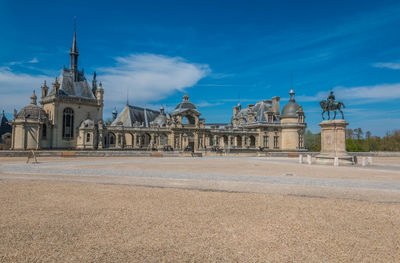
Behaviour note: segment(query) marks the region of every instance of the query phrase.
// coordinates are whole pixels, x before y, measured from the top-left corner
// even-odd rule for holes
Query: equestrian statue
[[[330,94],[326,100],[324,100],[320,101],[320,105],[323,111],[321,115],[322,115],[323,120],[325,120],[324,115],[325,112],[329,113],[328,114],[328,120],[330,120],[330,111],[334,111],[334,115],[333,120],[335,120],[337,112],[336,112],[338,109],[342,116],[342,119],[344,119],[344,115],[341,109],[342,107],[345,108],[345,104],[344,106],[343,102],[335,101],[335,96],[333,92],[334,91],[330,91]]]

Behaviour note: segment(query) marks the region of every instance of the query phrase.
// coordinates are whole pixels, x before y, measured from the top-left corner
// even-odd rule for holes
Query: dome
[[[189,109],[193,110],[198,113],[199,113],[197,108],[196,105],[190,102],[189,103],[189,98],[187,94],[185,92],[185,95],[183,97],[183,101],[176,106],[174,111],[173,114],[177,114],[181,112]]]
[[[282,110],[281,115],[283,117],[289,118],[292,117],[297,118],[297,113],[300,109],[300,105],[293,101],[291,101],[287,104],[286,104]]]
[[[197,110],[197,108],[193,103],[189,102],[183,102],[181,103],[180,103],[176,106],[175,110],[182,109],[193,109]]]
[[[46,112],[40,107],[36,105],[32,105],[32,104],[25,107],[17,114],[17,118],[20,119],[42,119],[47,117],[46,114]]]
[[[42,119],[47,118],[47,115],[45,111],[39,106],[36,104],[37,97],[34,90],[33,93],[31,97],[31,104],[25,107],[17,114],[16,118],[19,119]]]
[[[286,118],[297,118],[297,115],[298,111],[302,111],[302,107],[298,104],[295,101],[295,93],[293,89],[291,89],[289,93],[290,97],[290,99],[288,103],[284,106],[281,113],[281,117]]]

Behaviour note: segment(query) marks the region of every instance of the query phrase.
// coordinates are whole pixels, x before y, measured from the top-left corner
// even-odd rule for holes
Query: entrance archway
[[[255,147],[256,142],[256,138],[252,135],[250,137],[250,147]]]
[[[242,146],[242,137],[239,135],[237,135],[236,138],[236,146],[237,148],[241,148]]]
[[[149,145],[151,141],[151,137],[150,134],[146,133],[144,134],[142,134],[141,137],[141,148],[147,148]]]
[[[106,135],[104,140],[105,148],[111,148],[115,147],[116,141],[116,137],[114,133],[110,132],[108,132],[107,135]]]
[[[228,137],[229,136],[224,135],[223,138],[224,147],[228,147],[229,142]]]

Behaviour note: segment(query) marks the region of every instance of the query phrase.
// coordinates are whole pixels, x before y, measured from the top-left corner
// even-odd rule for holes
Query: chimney
[[[46,80],[45,79],[44,83],[41,88],[42,90],[42,98],[46,97],[48,94],[48,88],[46,84]]]
[[[279,104],[280,98],[281,97],[277,96],[272,98],[272,102],[273,106],[272,106],[274,114],[276,115],[280,115],[280,108]]]
[[[240,112],[241,108],[241,104],[239,102],[238,105],[233,107],[233,116],[235,116]]]
[[[236,116],[238,114],[239,110],[237,106],[234,106],[233,109],[233,116]]]

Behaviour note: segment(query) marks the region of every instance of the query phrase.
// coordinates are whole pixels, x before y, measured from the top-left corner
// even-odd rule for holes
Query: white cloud
[[[197,107],[212,107],[221,105],[224,103],[218,102],[213,103],[215,102],[213,102],[201,101],[197,103],[195,103]]]
[[[35,58],[30,59],[32,60],[25,61],[27,60],[23,61],[12,61],[7,64],[10,66],[22,65],[27,64],[34,64],[39,62],[39,60],[35,57]]]
[[[380,100],[389,100],[396,99],[400,98],[400,83],[393,84],[382,84],[370,86],[350,87],[351,88],[345,87],[339,87],[333,88],[338,97],[342,98],[351,99],[366,99],[375,101]]]
[[[169,57],[160,55],[148,54],[134,54],[129,56],[116,58],[116,65],[112,67],[102,68],[98,77],[102,82],[105,90],[105,96],[106,104],[120,106],[125,103],[127,91],[129,91],[130,103],[143,105],[162,100],[175,91],[183,91],[185,88],[193,86],[201,79],[211,72],[208,65],[190,63],[179,57]],[[29,103],[29,98],[33,89],[40,95],[40,87],[45,79],[52,80],[55,78],[44,75],[32,75],[14,72],[8,67],[0,67],[0,106],[10,113],[15,108],[19,109]],[[28,63],[36,63],[39,61],[35,58]]]
[[[198,81],[210,73],[210,69],[208,65],[190,63],[179,57],[170,57],[152,54],[132,54],[126,57],[120,57],[116,58],[116,66],[99,69],[99,80],[103,81],[103,86],[105,90],[105,97],[106,103],[117,104],[125,101],[127,91],[129,91],[130,101],[136,104],[142,104],[160,101],[176,91],[183,91],[185,88],[194,86]]]
[[[16,73],[12,72],[9,68],[4,67],[0,69],[0,107],[4,108],[8,112],[12,112],[14,108],[20,109],[22,107],[29,104],[30,99],[29,98],[35,88],[37,94],[40,94],[40,87],[45,79],[51,79],[47,76],[41,75],[33,76],[28,74],[20,73]]]
[[[34,58],[30,60],[29,59],[28,63],[37,63],[40,61],[36,58]]]
[[[392,62],[388,62],[384,63],[376,63],[372,65],[373,67],[380,68],[386,68],[396,70],[400,70],[400,63]]]
[[[338,100],[352,100],[354,104],[373,103],[372,102],[389,100],[396,99],[400,99],[400,83],[395,83],[393,84],[383,84],[368,86],[350,87],[346,87],[340,86],[333,88],[335,95]],[[326,99],[329,94],[329,91],[322,91],[313,96],[309,96],[305,95],[296,96],[296,100],[300,102],[311,102]]]

